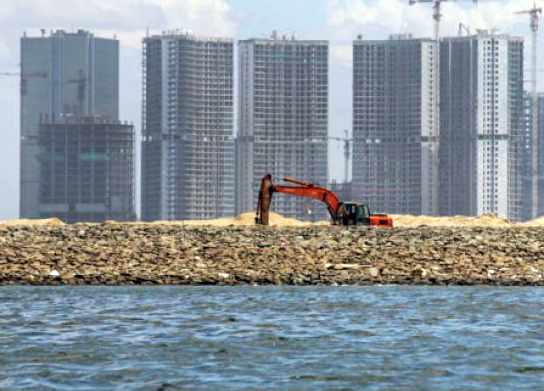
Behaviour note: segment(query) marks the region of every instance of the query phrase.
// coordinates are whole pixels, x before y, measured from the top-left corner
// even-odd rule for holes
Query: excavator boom
[[[256,223],[264,225],[268,225],[269,219],[269,211],[273,193],[282,193],[299,196],[314,198],[324,202],[333,222],[336,220],[336,213],[340,205],[340,202],[334,193],[327,189],[308,182],[304,182],[289,178],[284,178],[285,181],[302,185],[303,186],[295,186],[273,185],[271,174],[266,174],[262,179],[259,194],[256,216]]]
[[[336,213],[339,207],[340,203],[338,199],[335,194],[328,190],[328,189],[316,186],[306,187],[287,186],[281,185],[276,185],[273,192],[289,194],[293,195],[313,198],[322,201],[326,204],[328,211],[333,221],[336,219]]]
[[[315,184],[308,182],[302,181],[295,179],[290,178],[288,177],[284,177],[283,179],[284,181],[293,183],[308,187],[314,187],[315,185]]]

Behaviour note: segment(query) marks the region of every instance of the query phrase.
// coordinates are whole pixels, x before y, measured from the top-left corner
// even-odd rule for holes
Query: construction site
[[[56,217],[68,223],[81,221],[98,222],[107,220],[130,221],[136,218],[134,200],[134,165],[135,157],[134,152],[135,142],[133,125],[97,117],[83,117],[67,116],[55,121],[45,119],[41,121],[38,134],[40,173],[39,202],[38,209],[40,218]]]
[[[344,184],[332,183],[343,199],[365,200],[375,211],[397,214],[442,216],[494,214],[515,222],[536,218],[539,209],[540,160],[537,95],[537,41],[539,6],[515,13],[529,16],[532,35],[531,78],[524,81],[524,38],[487,30],[473,30],[461,22],[457,37],[440,37],[440,25],[446,0],[409,0],[409,5],[433,5],[434,38],[415,38],[410,34],[397,34],[381,40],[367,40],[360,35],[353,42],[353,132],[345,131],[345,137],[330,137],[329,123],[329,42],[324,40],[299,40],[292,34],[271,33],[270,37],[238,40],[238,111],[234,107],[234,39],[199,37],[186,30],[174,30],[144,37],[142,57],[142,220],[204,220],[229,217],[256,209],[259,180],[264,173],[293,177],[321,186],[329,187],[328,158],[330,140],[344,142]],[[66,207],[55,207],[53,185],[45,185],[45,178],[55,181],[52,169],[40,165],[50,150],[62,149],[59,139],[46,134],[63,121],[72,121],[71,127],[97,117],[113,126],[118,119],[118,40],[97,38],[86,30],[43,32],[41,37],[23,37],[21,41],[21,73],[3,73],[21,78],[21,217],[38,218],[65,212]],[[312,199],[277,196],[273,210],[287,217],[316,222],[327,218],[322,206]],[[531,82],[531,93],[523,93],[525,81]],[[98,209],[89,218],[99,219]]]

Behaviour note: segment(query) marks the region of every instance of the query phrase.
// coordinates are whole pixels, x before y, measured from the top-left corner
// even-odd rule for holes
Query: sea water
[[[142,286],[36,287],[0,286],[0,390],[393,390],[544,390],[544,289],[531,287],[411,287],[407,286],[333,287],[268,287],[256,286],[218,287]]]

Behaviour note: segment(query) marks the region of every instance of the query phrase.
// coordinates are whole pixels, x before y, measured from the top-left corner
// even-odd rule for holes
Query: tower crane
[[[24,133],[26,130],[26,102],[27,90],[28,78],[36,77],[43,78],[47,78],[49,74],[45,71],[30,71],[18,73],[12,72],[1,72],[0,76],[11,76],[20,77],[20,117],[21,139],[27,139],[30,137]]]
[[[532,218],[536,220],[538,211],[538,150],[537,111],[537,96],[536,92],[537,82],[537,34],[539,25],[539,14],[542,13],[542,8],[536,6],[535,2],[532,9],[515,12],[518,14],[530,14],[530,26],[532,33],[532,78],[531,82],[532,86]]]
[[[433,13],[433,18],[435,22],[434,30],[435,34],[435,40],[439,40],[439,29],[440,21],[442,16],[441,9],[441,3],[448,1],[457,1],[455,0],[409,0],[409,5],[413,5],[417,3],[434,3],[433,8],[434,12]],[[475,3],[479,0],[463,0],[466,1],[471,1]],[[464,1],[460,0],[458,1]]]
[[[442,17],[441,8],[442,2],[451,1],[457,1],[455,0],[409,0],[409,5],[414,5],[417,3],[433,3],[434,34],[435,44],[435,57],[433,63],[433,72],[435,91],[436,95],[432,105],[432,113],[434,125],[430,132],[431,139],[430,150],[432,164],[433,168],[430,174],[433,185],[432,191],[436,196],[433,198],[438,199],[439,187],[438,189],[439,166],[440,162],[439,158],[440,140],[439,126],[440,108],[440,93],[439,89],[440,81],[440,44],[439,40],[440,36],[440,22]],[[470,1],[477,3],[478,0],[458,0],[461,1]]]
[[[470,30],[469,26],[466,25],[462,23],[459,24],[458,33],[458,37],[463,36],[463,31],[465,31],[466,35],[469,36],[470,36]]]
[[[348,131],[347,129],[344,130],[345,136],[344,138],[338,137],[329,137],[329,139],[338,141],[342,141],[344,144],[344,180],[346,184],[349,180],[349,162],[351,157],[351,153],[350,144],[353,140],[352,138],[349,138]]]
[[[87,79],[84,75],[82,69],[78,69],[78,78],[68,80],[65,82],[66,84],[77,83],[78,87],[77,88],[78,112],[74,114],[76,114],[79,116],[83,116],[85,112],[84,107],[85,94],[85,90]]]
[[[38,77],[45,78],[48,76],[47,72],[43,71],[38,71],[34,72],[26,72],[22,73],[8,72],[0,72],[0,76],[11,76],[20,77],[20,87],[21,95],[22,97],[26,96],[27,92],[27,79],[31,77]]]

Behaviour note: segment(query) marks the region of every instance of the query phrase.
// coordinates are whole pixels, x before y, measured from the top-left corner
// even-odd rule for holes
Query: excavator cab
[[[344,225],[370,225],[370,210],[367,204],[355,202],[345,202],[341,204],[338,212],[337,221]]]

